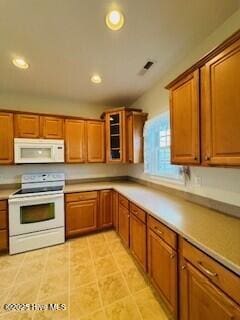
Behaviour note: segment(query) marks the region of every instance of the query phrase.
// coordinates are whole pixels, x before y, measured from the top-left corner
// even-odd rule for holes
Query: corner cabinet
[[[0,164],[11,164],[13,161],[13,137],[14,133],[13,124],[13,114],[11,113],[0,112]]]
[[[171,141],[171,160],[172,164],[214,166],[240,166],[240,90],[240,31],[239,31],[224,42],[169,84],[166,88],[170,90]]]
[[[105,119],[106,125],[106,159],[107,163],[126,163],[128,162],[139,163],[143,161],[143,129],[144,123],[147,118],[147,113],[142,113],[140,109],[120,108],[111,110],[105,112],[101,117]]]

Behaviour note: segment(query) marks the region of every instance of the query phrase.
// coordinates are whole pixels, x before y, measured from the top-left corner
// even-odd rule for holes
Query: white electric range
[[[16,192],[9,197],[9,250],[10,254],[13,254],[26,251],[58,244],[65,242],[64,213],[64,195],[63,190],[65,182],[65,178],[63,173],[40,173],[36,174],[26,174],[21,176],[21,189]]]

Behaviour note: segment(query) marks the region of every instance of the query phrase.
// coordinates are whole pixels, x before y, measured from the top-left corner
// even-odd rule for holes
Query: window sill
[[[185,183],[183,178],[181,179],[177,179],[158,176],[156,176],[146,173],[143,174],[147,177],[146,178],[152,181],[156,181],[154,182],[161,184],[161,183],[171,185],[175,186],[173,185],[185,186]]]

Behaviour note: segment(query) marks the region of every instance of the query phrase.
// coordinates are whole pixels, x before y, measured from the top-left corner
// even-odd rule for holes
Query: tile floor
[[[148,282],[138,269],[133,260],[121,243],[115,231],[108,231],[69,241],[62,245],[11,256],[0,256],[0,320],[38,320],[42,319],[75,320],[169,320],[170,318],[156,298],[153,291]],[[51,311],[5,312],[2,306],[6,303],[36,303],[43,304],[54,303],[67,305],[67,311]]]

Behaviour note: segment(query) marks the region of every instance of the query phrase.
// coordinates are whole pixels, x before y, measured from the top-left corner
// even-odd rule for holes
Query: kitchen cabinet
[[[13,161],[13,114],[11,113],[4,112],[0,112],[0,164],[11,164]]]
[[[91,163],[105,162],[105,126],[104,122],[100,121],[96,121],[90,120],[92,121],[87,121],[86,125],[87,135],[87,160],[90,164]]]
[[[200,162],[199,118],[199,72],[196,70],[177,83],[170,91],[170,104],[171,126],[171,162],[174,164],[199,164]]]
[[[153,230],[150,225],[148,228],[148,271],[150,279],[154,286],[157,290],[171,312],[174,316],[174,318],[177,318],[177,292],[178,288],[177,269],[177,253],[175,249],[170,246],[167,242],[165,242],[163,236],[161,239],[161,235],[164,235],[164,232],[159,229],[155,225]],[[169,228],[168,231],[172,232]]]
[[[84,120],[69,119],[65,119],[65,142],[66,158],[65,158],[67,163],[83,163],[87,161],[86,139],[85,126],[86,124]]]
[[[113,202],[112,206],[113,214],[113,226],[118,233],[119,225],[119,201],[118,192],[117,192],[113,190],[112,193]]]
[[[138,217],[142,214],[142,210],[137,208],[137,207],[130,211],[130,249],[133,255],[139,264],[143,269],[145,272],[147,268],[147,247],[146,249],[147,241],[147,230],[146,223],[142,221],[143,220]]]
[[[129,205],[129,201],[125,198],[123,196],[119,195],[119,219],[118,224],[119,230],[118,230],[120,238],[121,238],[126,247],[129,247],[130,235],[130,220]]]
[[[40,136],[40,117],[39,115],[31,114],[15,114],[14,119],[15,133],[15,137],[22,138],[39,138]]]
[[[143,160],[143,127],[148,114],[142,113],[140,109],[124,108],[119,108],[104,112],[102,116],[105,120],[106,126],[106,159],[107,163],[124,163],[129,162],[138,163]]]
[[[91,232],[92,231],[97,230],[98,226],[97,216],[98,212],[98,193],[94,191],[93,192],[89,192],[75,193],[66,195],[66,237],[68,238],[72,237]]]
[[[143,161],[143,130],[145,122],[147,119],[147,114],[142,112],[135,112],[133,111],[127,115],[127,120],[126,118],[127,126],[127,159],[129,163],[133,163],[135,164],[142,163]]]
[[[0,201],[0,251],[4,251],[8,249],[8,220],[7,205],[7,201],[3,200],[4,201]]]
[[[48,116],[41,116],[40,119],[42,134],[41,134],[43,138],[52,139],[63,139],[64,137],[64,120],[65,119],[56,117]]]
[[[204,319],[209,320],[215,319],[222,320],[240,320],[240,307],[236,302],[240,302],[240,278],[219,264],[211,258],[190,244],[185,241],[182,241],[181,245],[180,282],[180,320],[200,320]]]
[[[110,227],[113,225],[112,208],[112,190],[103,190],[101,191],[100,192],[100,217],[99,221],[100,225],[100,228],[105,228]]]
[[[205,64],[202,70],[202,104],[203,134],[203,161],[208,165],[217,165],[228,166],[240,165],[240,110],[239,112],[240,101],[240,39],[239,39]]]
[[[230,167],[240,166],[240,114],[239,110],[240,100],[240,32],[238,32],[226,40],[216,48],[205,56],[176,79],[171,82],[166,88],[170,90],[171,144],[171,160],[172,164],[191,165],[214,166]]]

